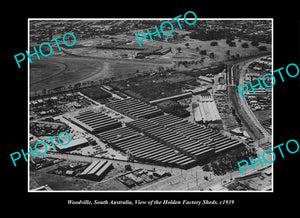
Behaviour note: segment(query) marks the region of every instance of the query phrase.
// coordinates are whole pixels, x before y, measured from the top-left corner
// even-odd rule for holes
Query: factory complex
[[[29,162],[33,165],[30,169],[34,171],[59,163],[55,158],[66,162],[47,172],[56,176],[65,176],[95,182],[105,183],[105,188],[97,185],[91,187],[100,190],[113,186],[118,190],[138,189],[145,184],[172,174],[173,169],[189,172],[195,169],[202,173],[204,180],[208,178],[205,174],[212,170],[215,175],[232,172],[238,167],[230,163],[250,154],[252,147],[252,136],[247,127],[243,126],[236,113],[231,101],[229,81],[233,78],[229,67],[218,66],[178,73],[147,75],[128,80],[111,83],[86,86],[74,91],[67,91],[42,97],[32,98],[30,102],[31,122],[30,128],[31,138],[31,144],[42,137],[63,131],[68,133],[72,139],[68,145],[56,145],[57,150],[50,149],[41,159],[33,159]],[[256,96],[249,91],[246,96],[249,109],[256,113],[260,113],[271,108],[271,93],[257,90]],[[266,119],[262,123],[263,127],[271,132],[271,121]],[[254,72],[248,72],[244,78],[252,77]],[[114,182],[110,185],[110,178],[114,178]],[[147,90],[152,88],[152,93]],[[173,86],[173,90],[168,87]]]
[[[110,117],[103,113],[86,110],[68,118],[73,123],[79,126],[90,133],[95,134],[103,142],[111,147],[124,153],[132,160],[148,163],[187,169],[198,164],[207,162],[213,155],[232,148],[243,145],[240,141],[231,138],[211,129],[175,116],[164,112],[156,107],[136,99],[129,98],[107,103],[106,106],[120,113],[124,116],[130,117],[132,121],[126,122],[122,122]],[[200,108],[214,113],[218,113],[216,109],[211,110],[209,103],[213,103],[208,100],[202,102],[209,104]],[[221,118],[214,118],[214,115],[206,114],[201,116],[211,116],[210,120],[216,120]]]
[[[72,91],[67,91],[56,94],[49,95],[43,98],[32,98],[30,102],[31,118],[30,132],[32,144],[40,137],[49,134],[56,134],[61,131],[69,133],[71,140],[68,145],[57,145],[57,150],[49,150],[42,160],[36,159],[29,161],[33,165],[30,170],[38,170],[60,162],[49,158],[57,158],[68,161],[47,172],[56,176],[64,176],[96,182],[108,181],[112,177],[117,184],[112,183],[105,186],[116,185],[117,189],[134,189],[167,175],[172,175],[171,170],[175,169],[187,172],[191,170],[211,166],[213,160],[224,157],[230,153],[235,159],[240,158],[239,154],[248,155],[249,139],[252,139],[244,128],[242,135],[236,132],[235,129],[242,129],[241,124],[237,122],[227,95],[229,71],[223,67],[210,67],[202,69],[189,71],[182,74],[176,73],[167,75],[168,80],[177,84],[180,89],[170,91],[167,83],[157,87],[161,93],[169,93],[160,97],[159,92],[153,91],[157,97],[150,98],[142,97],[147,90],[143,87],[128,90],[128,88],[144,82],[146,87],[156,86],[155,80],[165,75],[151,75],[156,79],[147,76],[105,85],[93,85]],[[248,93],[249,104],[255,104],[255,100],[263,106],[263,102],[269,99],[252,99]],[[234,165],[228,165],[225,171],[234,170]],[[134,164],[141,164],[147,168],[136,168]],[[220,166],[214,168],[214,174],[218,173]],[[46,110],[50,112],[41,113]]]

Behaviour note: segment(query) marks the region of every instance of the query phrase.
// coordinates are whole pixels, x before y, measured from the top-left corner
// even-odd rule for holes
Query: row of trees
[[[207,50],[200,50],[200,48],[199,47],[195,47],[196,51],[199,52],[200,55],[209,55],[210,58],[214,58],[215,56],[214,52],[207,54]],[[257,41],[253,41],[252,40],[251,45],[256,47],[260,50],[258,51],[267,51],[267,47],[265,46],[259,46],[259,42]],[[226,44],[227,44],[231,47],[236,47],[236,43],[237,42],[231,41],[235,39],[230,38],[226,39]],[[249,48],[249,44],[247,42],[243,42],[242,44],[241,42],[241,47],[244,48]],[[209,44],[212,46],[218,46],[218,42],[217,41],[213,41]],[[227,50],[226,53],[227,56],[231,55],[230,54],[230,50]],[[179,52],[181,52],[182,48],[180,47],[178,47],[177,50]],[[185,43],[185,45],[188,49],[189,46],[189,43]],[[235,57],[231,57],[234,58],[239,58],[239,54],[238,53]]]

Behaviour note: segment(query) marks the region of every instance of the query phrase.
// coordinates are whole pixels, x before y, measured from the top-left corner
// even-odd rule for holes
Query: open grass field
[[[30,172],[30,179],[35,181],[36,182],[41,186],[45,184],[47,184],[54,190],[85,190],[87,186],[88,187],[94,184],[95,182],[93,181],[77,178],[70,177],[66,176],[62,176],[51,174],[44,172]]]
[[[258,48],[251,45],[251,41],[234,39],[233,42],[235,42],[237,46],[232,47],[226,44],[226,39],[204,41],[196,39],[191,39],[188,35],[182,41],[174,42],[170,42],[154,40],[152,43],[148,38],[142,41],[144,46],[151,46],[160,47],[158,46],[168,47],[172,48],[174,53],[171,55],[174,61],[179,61],[184,60],[189,61],[194,60],[198,60],[202,58],[205,58],[201,66],[209,66],[216,63],[229,60],[228,59],[232,55],[238,55],[241,57],[256,55],[260,53]],[[271,44],[261,43],[259,44],[267,47],[267,51],[271,51]],[[207,55],[200,55],[199,52],[201,50],[206,50]],[[211,41],[215,41],[219,44],[216,46],[211,46]],[[248,43],[249,47],[245,48],[242,47],[242,43]],[[212,51],[214,54],[214,58],[210,58],[209,55]],[[181,51],[178,53],[176,48],[181,48]],[[178,33],[184,32],[188,33],[188,31],[178,31]],[[226,54],[227,51],[229,51],[229,55]],[[185,45],[188,43],[188,46]]]
[[[58,62],[46,61],[40,60],[42,61],[37,61],[31,64],[30,73],[30,82],[31,84],[35,84],[40,82],[44,80],[48,80],[50,79],[57,74],[64,71],[65,70],[67,66],[63,63]]]
[[[83,79],[87,78],[96,74],[101,73],[104,77],[107,76],[105,71],[101,71],[103,68],[103,64],[98,61],[86,59],[77,59],[65,57],[49,57],[41,61],[37,60],[33,62],[30,66],[30,91],[32,92],[44,89],[44,88],[48,89],[57,87],[66,85],[65,86],[78,82]]]
[[[250,41],[242,40],[240,42],[237,39],[233,40],[236,44],[236,46],[235,47],[231,47],[227,44],[225,39],[217,40],[204,41],[193,39],[189,39],[189,37],[185,37],[188,39],[183,42],[174,46],[175,48],[180,47],[181,47],[182,51],[182,53],[188,52],[196,54],[199,57],[205,56],[208,57],[208,55],[198,55],[200,54],[197,50],[196,52],[196,47],[199,47],[200,50],[206,50],[209,55],[210,52],[214,52],[215,56],[216,57],[211,60],[211,62],[216,62],[223,61],[227,60],[228,56],[227,58],[226,51],[228,50],[230,51],[230,55],[234,55],[238,54],[241,56],[248,56],[252,55],[259,54],[259,51],[257,47],[253,46],[252,46]],[[265,45],[269,52],[271,49],[271,45],[269,44],[262,43],[259,45]],[[247,48],[242,48],[241,44],[245,42],[248,43],[249,47]],[[212,46],[210,45],[212,41],[215,41],[219,44],[216,46]],[[184,44],[189,43],[188,47]]]
[[[210,46],[211,41],[203,41],[191,39],[187,35],[183,41],[176,42],[156,41],[145,40],[145,46],[152,47],[171,47],[173,51],[165,55],[152,57],[154,59],[139,59],[121,58],[120,55],[125,54],[132,58],[137,51],[122,50],[97,49],[93,46],[89,46],[70,49],[64,49],[61,55],[67,56],[56,56],[44,57],[40,60],[35,60],[30,65],[30,92],[40,91],[44,89],[52,89],[61,86],[66,86],[81,82],[88,80],[96,80],[114,77],[124,79],[134,76],[137,70],[139,71],[156,70],[159,66],[168,67],[172,65],[172,61],[178,61],[185,60],[189,61],[204,58],[202,63],[194,67],[199,67],[206,66],[228,60],[231,55],[247,56],[252,55],[259,54],[258,48],[251,45],[249,41],[235,39],[236,47],[230,47],[225,41],[225,39],[217,40],[218,46]],[[250,48],[242,48],[241,45],[244,42],[248,42]],[[208,55],[200,55],[199,50],[206,50]],[[94,45],[97,41],[89,40],[86,42]],[[271,48],[271,45],[260,43],[267,46],[268,52]],[[212,51],[215,54],[213,59],[209,55]],[[230,55],[226,55],[226,51],[230,51]],[[176,51],[180,46],[181,52]],[[84,39],[81,43],[85,43]]]
[[[135,75],[137,70],[142,71],[146,70],[155,69],[160,65],[158,64],[143,62],[133,61],[135,60],[122,61],[97,58],[79,57],[57,57],[53,56],[43,60],[35,60],[30,66],[30,92],[38,91],[44,89],[52,89],[61,86],[66,86],[80,82],[88,80],[96,80],[108,78],[112,77],[121,78],[126,78]]]

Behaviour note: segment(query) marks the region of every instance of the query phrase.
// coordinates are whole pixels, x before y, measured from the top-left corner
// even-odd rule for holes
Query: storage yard
[[[216,91],[213,96],[216,103],[217,108],[223,123],[224,130],[230,130],[240,126],[240,124],[237,120],[235,114],[234,112],[233,114],[232,106],[228,98],[228,96],[227,92]]]

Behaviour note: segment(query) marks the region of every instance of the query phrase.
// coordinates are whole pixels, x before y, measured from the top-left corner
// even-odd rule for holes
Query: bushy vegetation
[[[247,42],[245,42],[241,44],[242,48],[248,48],[249,46]]]
[[[260,46],[258,47],[259,51],[267,51],[267,47],[265,46]]]
[[[203,170],[206,171],[211,171],[216,175],[223,175],[229,172],[237,170],[238,168],[237,162],[242,161],[240,160],[248,159],[251,155],[251,153],[244,147],[241,148],[232,150],[212,158],[211,162],[210,163],[203,166]]]
[[[91,87],[87,87],[80,90],[83,94],[87,96],[96,101],[99,100],[97,101],[111,97],[112,95],[104,90],[99,87],[101,86],[89,86]]]
[[[172,96],[179,94],[182,94],[182,88],[184,87],[184,83],[190,81],[195,81],[194,77],[189,76],[182,73],[167,74],[167,71],[163,71],[159,73],[152,73],[151,75],[147,75],[139,77],[130,78],[125,81],[121,81],[115,82],[110,84],[110,86],[117,90],[124,92],[128,95],[145,101],[155,100],[156,99]]]
[[[217,41],[213,41],[209,44],[212,46],[217,46],[218,44],[218,42]]]
[[[170,100],[162,102],[157,105],[158,107],[159,108],[168,113],[170,113],[176,116],[181,117],[185,117],[190,115],[190,113],[186,110],[185,110],[183,106],[176,101]]]

